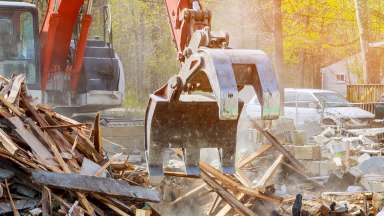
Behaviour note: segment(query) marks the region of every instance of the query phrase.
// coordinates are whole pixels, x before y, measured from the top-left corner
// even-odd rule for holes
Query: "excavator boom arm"
[[[211,23],[211,16],[209,11],[203,10],[202,6],[199,0],[164,0],[166,5],[167,10],[173,38],[178,52],[179,59],[184,59],[183,51],[188,45],[193,34],[196,30],[200,30],[206,27],[210,27]]]
[[[82,28],[80,32],[80,37],[78,41],[74,64],[68,67],[67,61],[74,28],[78,22],[78,18],[85,1],[83,0],[70,1],[64,0],[49,0],[48,6],[42,28],[40,33],[40,37],[42,48],[42,76],[41,84],[42,90],[45,90],[50,74],[56,71],[65,71],[69,69],[70,75],[71,73],[72,88],[76,89],[77,82],[79,78],[79,74],[82,63],[87,35],[92,18],[90,15],[90,10],[93,0],[88,0],[88,6],[86,11],[83,15]]]

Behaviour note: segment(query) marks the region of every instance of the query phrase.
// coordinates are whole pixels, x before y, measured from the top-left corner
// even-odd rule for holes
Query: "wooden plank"
[[[91,131],[91,135],[94,145],[94,146],[96,150],[99,154],[103,155],[103,149],[102,134],[100,124],[100,113],[99,111],[96,115],[94,123],[92,133]]]
[[[91,195],[102,202],[107,202],[114,205],[115,206],[121,210],[132,215],[134,211],[133,208],[132,208],[128,206],[122,202],[115,198],[110,198],[104,197],[100,195],[94,193]]]
[[[207,215],[213,215],[214,212],[216,212],[217,207],[220,205],[223,200],[222,199],[217,193],[214,200],[214,201],[211,205],[211,206],[207,212],[208,212]]]
[[[73,174],[66,174],[56,173],[41,171],[32,172],[32,180],[37,183],[58,188],[66,189],[70,190],[86,192],[93,192],[113,197],[127,198],[153,202],[160,202],[159,194],[156,190],[148,189],[143,187],[133,186],[130,185],[125,181],[99,177],[83,175]]]
[[[95,195],[95,197],[99,200],[105,205],[114,211],[117,215],[124,216],[130,216],[131,213],[133,215],[132,211],[131,210],[129,211],[125,211],[121,209],[106,198],[102,196]],[[129,212],[130,214],[128,214]]]
[[[8,152],[12,155],[16,154],[15,153],[18,149],[18,147],[8,135],[0,128],[0,141],[1,143]]]
[[[289,151],[283,147],[283,145],[269,132],[260,127],[256,121],[252,121],[253,125],[253,127],[259,131],[277,150],[284,155],[289,162],[297,169],[303,172],[305,172],[305,168]]]
[[[257,188],[262,192],[265,192],[265,187],[266,189],[267,184],[277,170],[277,169],[283,161],[284,157],[284,155],[280,154],[276,160],[274,162],[268,169],[262,177],[258,182],[257,184]]]
[[[30,118],[26,118],[25,120],[29,125],[46,143],[50,148],[52,152],[53,152],[56,159],[65,173],[71,173],[71,171],[69,167],[65,162],[62,157],[58,149],[55,141],[49,136],[42,131],[41,128],[36,125]],[[45,120],[40,117],[40,116],[34,108],[29,102],[28,99],[23,96],[22,95],[22,100],[24,104],[29,111],[32,115],[35,121],[39,123],[41,127],[42,126],[47,126],[48,124]],[[88,214],[92,216],[96,214],[94,209],[86,198],[85,195],[79,192],[75,192],[81,204],[86,210]],[[0,99],[1,101],[1,96]]]
[[[16,116],[9,118],[6,119],[16,128],[15,131],[31,149],[35,156],[44,163],[48,164],[50,166],[58,166],[58,164],[53,159],[54,157],[48,149],[28,130],[27,129],[24,124],[20,119],[19,117]]]
[[[5,185],[7,193],[9,199],[13,214],[15,215],[13,216],[20,216],[20,215],[13,200],[12,195],[11,195],[8,183],[8,182],[5,178]]]
[[[246,158],[240,161],[238,165],[238,168],[242,168],[244,167],[253,161],[258,157],[267,151],[273,146],[269,144],[267,145],[263,145],[255,152],[250,155]]]
[[[14,203],[15,207],[17,210],[30,209],[36,207],[39,203],[39,201],[34,199],[23,199],[19,200],[16,200]],[[12,206],[11,206],[10,202],[6,201],[8,202],[0,202],[0,215],[8,215],[8,214],[13,212]]]
[[[43,129],[59,129],[74,128],[74,127],[76,128],[86,126],[88,125],[84,123],[79,123],[81,124],[75,124],[59,125],[53,125],[40,127]]]
[[[247,187],[251,188],[252,186],[252,182],[247,178],[243,172],[244,171],[239,170],[238,169],[234,175],[237,180],[243,185],[246,187]]]
[[[304,179],[310,182],[316,186],[321,188],[325,188],[325,186],[311,179],[304,173],[296,169],[296,168],[285,162],[281,163],[286,167],[290,169],[300,176],[304,178],[306,178]]]
[[[280,197],[276,197],[268,196],[264,194],[260,193],[260,191],[256,189],[245,187],[241,185],[227,176],[223,174],[218,170],[206,163],[201,161],[200,166],[201,170],[212,175],[226,186],[230,187],[233,190],[237,191],[242,192],[250,196],[256,197],[256,198],[264,200],[271,202],[280,204],[282,200]]]
[[[12,82],[10,92],[7,98],[5,99],[10,103],[14,103],[20,92],[22,84],[23,83],[25,79],[25,75],[24,74],[20,74],[18,75],[12,79]]]
[[[183,196],[179,197],[170,204],[174,205],[188,198],[189,197],[190,197],[197,193],[206,187],[207,185],[208,184],[204,183],[201,185],[196,187],[190,191],[184,194]]]
[[[232,207],[228,204],[227,204],[215,215],[218,216],[225,216],[231,211]],[[240,193],[236,195],[236,199],[240,201],[245,197],[245,194],[244,193]]]
[[[246,207],[235,197],[211,178],[208,174],[203,171],[201,174],[202,179],[222,198],[224,200],[237,212],[242,215],[251,216],[256,216],[256,214]]]
[[[192,175],[187,175],[186,173],[182,172],[178,172],[164,171],[164,175],[166,176],[170,176],[182,178],[200,178],[200,176]]]
[[[43,215],[52,215],[52,199],[51,192],[49,188],[43,185],[42,190],[41,207]]]

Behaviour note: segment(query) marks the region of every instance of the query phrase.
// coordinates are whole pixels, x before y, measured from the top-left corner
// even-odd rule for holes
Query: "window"
[[[296,107],[296,104],[297,96],[296,92],[288,91],[290,92],[285,91],[284,96],[284,103],[286,107]]]
[[[7,77],[11,77],[13,75],[25,73],[27,84],[37,84],[36,54],[35,51],[35,34],[33,14],[27,11],[15,10],[10,10],[0,9],[0,74]]]
[[[308,108],[312,108],[318,104],[318,103],[314,97],[311,93],[303,92],[285,92],[285,106],[288,107],[295,107]]]
[[[333,92],[323,92],[319,93],[315,93],[315,95],[323,106],[328,107],[350,107],[351,105],[345,98],[338,94]]]
[[[340,82],[345,82],[345,75],[343,74],[336,74],[336,80]]]

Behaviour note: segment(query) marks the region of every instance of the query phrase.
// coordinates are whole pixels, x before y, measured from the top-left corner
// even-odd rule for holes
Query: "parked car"
[[[352,125],[362,127],[367,126],[374,118],[373,114],[358,107],[352,106],[344,97],[333,91],[316,89],[295,89],[287,88],[284,92],[284,116],[293,119],[298,129],[305,129],[306,125],[305,122],[315,122],[332,125],[340,125],[348,127]],[[259,118],[260,114],[260,105],[256,96],[246,105],[245,109],[246,115],[252,119]]]

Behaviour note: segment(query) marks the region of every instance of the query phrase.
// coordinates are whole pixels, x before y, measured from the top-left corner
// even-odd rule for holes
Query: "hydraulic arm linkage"
[[[239,100],[239,92],[245,85],[252,85],[257,95],[261,106],[261,119],[277,119],[280,112],[280,94],[276,76],[269,58],[264,52],[257,50],[228,49],[229,39],[227,34],[210,31],[211,23],[211,13],[203,8],[198,0],[165,0],[167,7],[174,38],[178,50],[181,67],[179,74],[174,76],[163,86],[151,95],[146,113],[146,156],[151,183],[159,183],[163,176],[163,159],[166,148],[182,148],[187,175],[199,175],[200,148],[217,148],[220,154],[221,168],[224,173],[232,174],[234,172],[237,126],[239,115],[243,106],[243,102]]]

